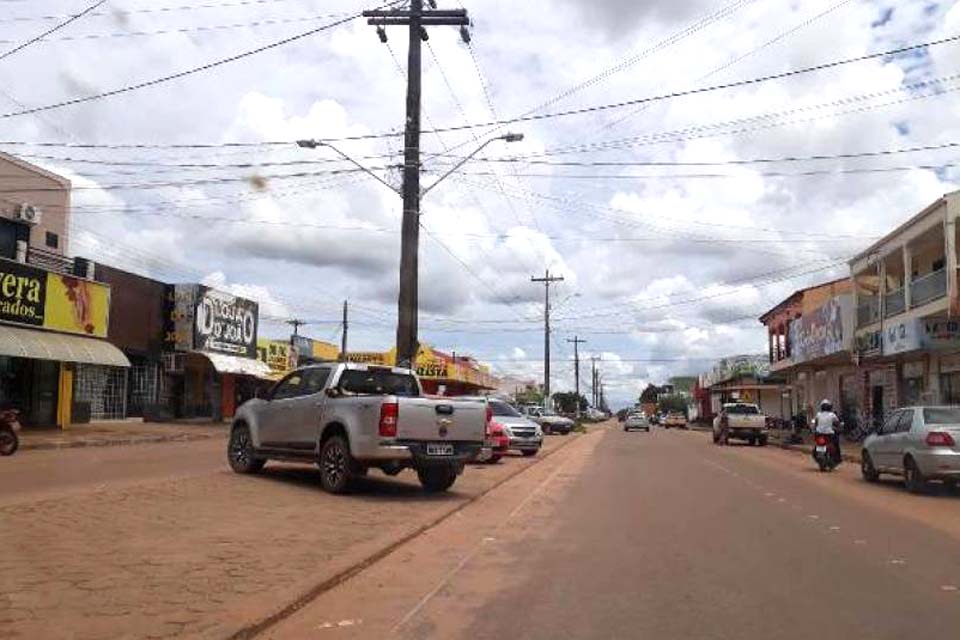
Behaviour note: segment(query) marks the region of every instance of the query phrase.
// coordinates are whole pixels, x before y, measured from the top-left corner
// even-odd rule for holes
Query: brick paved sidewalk
[[[131,486],[109,487],[0,507],[0,610],[0,637],[28,640],[35,638],[82,640],[179,637],[223,639],[297,601],[303,595],[437,521],[550,453],[584,436],[549,436],[540,457],[509,456],[496,465],[469,465],[449,494],[426,495],[410,470],[392,479],[374,471],[354,495],[336,496],[322,492],[315,467],[270,464],[257,476],[238,476],[225,469],[195,477],[178,477]]]
[[[134,420],[117,421],[72,425],[68,430],[50,429],[40,430],[25,428],[19,432],[21,450],[57,449],[93,446],[108,446],[163,442],[200,440],[227,436],[227,423],[212,423],[208,421],[195,423],[153,423]]]

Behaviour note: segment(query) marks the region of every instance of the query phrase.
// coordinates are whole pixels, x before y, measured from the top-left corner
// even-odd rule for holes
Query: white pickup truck
[[[751,445],[766,446],[768,439],[766,416],[761,413],[757,405],[745,403],[728,403],[723,405],[721,412],[716,417],[713,422],[713,442],[719,444],[726,444],[729,439],[745,440]]]
[[[255,398],[241,405],[233,421],[228,446],[228,462],[236,473],[257,473],[269,459],[318,464],[323,488],[332,493],[348,492],[355,479],[374,466],[393,476],[406,468],[413,468],[427,492],[447,491],[466,464],[480,452],[490,417],[487,403],[423,397],[421,385],[415,374],[408,369],[349,363],[303,367],[293,371],[278,382],[264,398]]]

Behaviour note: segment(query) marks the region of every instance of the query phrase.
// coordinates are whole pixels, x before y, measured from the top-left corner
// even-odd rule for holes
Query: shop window
[[[941,403],[951,405],[960,405],[960,372],[954,372],[941,375]]]
[[[909,406],[922,404],[922,395],[924,390],[923,377],[912,377],[903,379],[904,384],[903,393],[903,405]]]
[[[59,249],[59,235],[53,232],[47,231],[45,235],[45,243],[48,248]]]
[[[91,420],[120,419],[126,417],[127,382],[128,371],[124,367],[84,364],[77,364],[74,382],[74,405],[84,404],[89,406],[89,415]]]

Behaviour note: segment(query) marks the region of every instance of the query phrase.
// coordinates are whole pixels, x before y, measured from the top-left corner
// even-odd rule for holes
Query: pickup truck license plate
[[[430,456],[450,456],[454,454],[454,448],[453,444],[447,443],[428,443],[426,446],[426,453]]]
[[[827,449],[826,445],[816,446],[816,452],[819,453],[825,453]]]

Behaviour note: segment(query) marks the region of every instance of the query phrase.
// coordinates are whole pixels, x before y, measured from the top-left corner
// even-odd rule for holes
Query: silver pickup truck
[[[322,487],[332,493],[347,493],[355,479],[374,466],[393,476],[406,468],[414,468],[427,492],[446,491],[462,471],[465,463],[477,455],[483,443],[489,416],[488,406],[483,403],[423,397],[418,378],[408,369],[346,363],[304,367],[291,372],[277,383],[264,398],[251,399],[240,407],[232,424],[228,447],[228,462],[236,473],[257,473],[269,459],[319,464]]]
[[[757,405],[739,402],[724,404],[721,411],[713,421],[713,443],[726,445],[730,439],[745,440],[751,445],[767,446],[768,436],[766,418]]]

